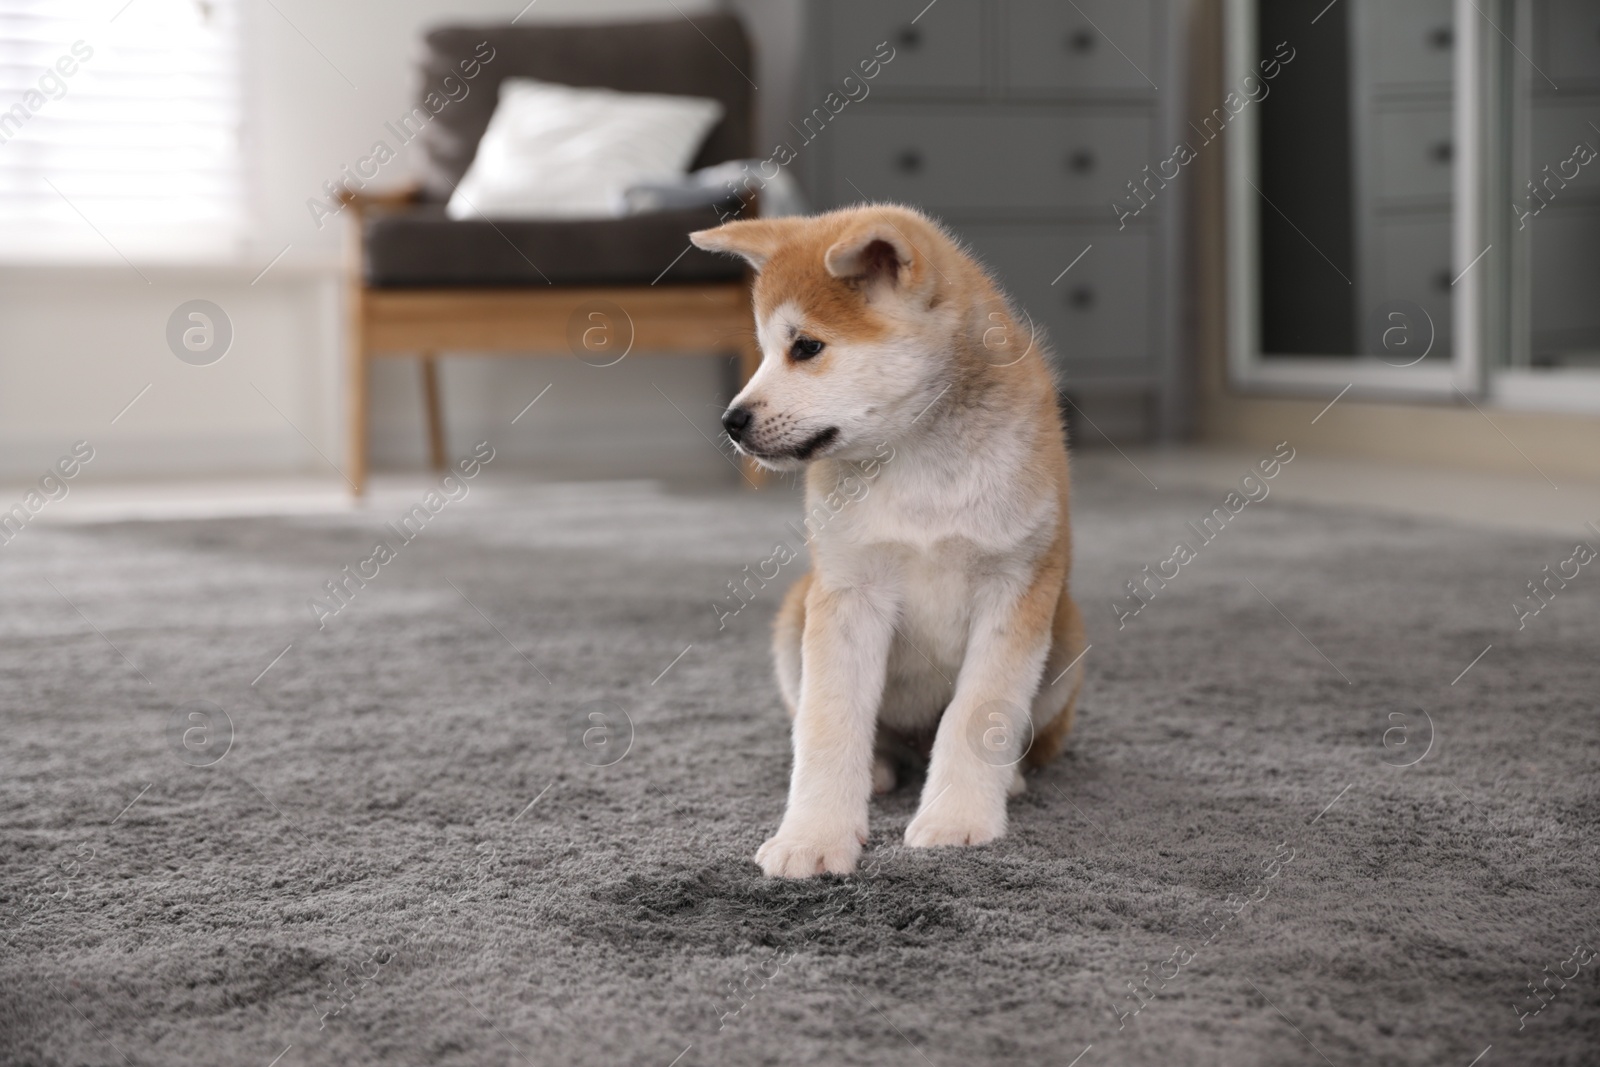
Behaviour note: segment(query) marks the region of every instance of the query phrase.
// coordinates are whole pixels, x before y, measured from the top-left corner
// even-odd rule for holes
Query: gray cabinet
[[[800,148],[803,172],[819,209],[875,199],[913,204],[934,214],[964,241],[1040,329],[1067,395],[1132,390],[1149,397],[1152,435],[1173,437],[1186,430],[1187,398],[1179,356],[1178,214],[1192,176],[1169,162],[1179,141],[1216,152],[1198,133],[1178,131],[1182,79],[1175,73],[1182,32],[1175,19],[1184,5],[1160,0],[940,0],[814,0],[809,4],[806,68],[814,74],[804,102],[822,101],[884,43],[895,50],[863,98],[846,106]]]

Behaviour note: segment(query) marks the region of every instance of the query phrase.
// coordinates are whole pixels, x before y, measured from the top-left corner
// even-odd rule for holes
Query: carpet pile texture
[[[0,1063],[37,1065],[698,1064],[1400,1065],[1585,1065],[1600,1059],[1600,573],[1588,566],[1520,629],[1512,603],[1576,542],[1267,501],[1250,504],[1207,544],[1188,525],[1221,504],[1221,493],[1150,488],[1132,473],[1079,478],[1075,586],[1089,623],[1086,689],[1067,756],[1029,779],[1004,840],[982,849],[919,851],[900,846],[920,782],[874,802],[871,839],[856,877],[765,881],[750,859],[781,816],[789,764],[787,728],[767,658],[771,615],[798,562],[731,616],[728,583],[756,571],[801,512],[792,490],[671,492],[648,483],[476,487],[404,544],[387,527],[405,508],[337,515],[30,527],[0,551]],[[1196,555],[1121,629],[1111,603],[1183,540]],[[348,579],[381,539],[392,553],[362,585]]]

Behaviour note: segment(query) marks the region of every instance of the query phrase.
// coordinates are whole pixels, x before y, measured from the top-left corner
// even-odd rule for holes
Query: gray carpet
[[[307,602],[342,567],[362,559],[397,508],[350,516],[31,527],[0,551],[0,724],[0,1060],[7,1064],[629,1064],[1181,1065],[1186,1064],[1592,1064],[1600,1060],[1600,958],[1600,910],[1597,671],[1600,577],[1586,571],[1519,633],[1510,604],[1525,582],[1570,553],[1570,542],[1268,502],[1251,505],[1120,633],[1108,603],[1140,566],[1157,563],[1222,494],[1150,488],[1131,474],[1079,482],[1075,585],[1090,622],[1087,689],[1068,756],[1031,780],[1003,841],[982,849],[912,853],[898,846],[915,791],[879,800],[861,875],[799,883],[764,881],[749,859],[781,815],[789,754],[766,648],[775,587],[718,630],[712,605],[743,566],[764,560],[799,508],[790,493],[672,493],[637,484],[495,490],[496,471],[433,522],[318,632]],[[232,722],[232,747],[214,764],[226,730],[175,719],[192,700],[219,705]]]

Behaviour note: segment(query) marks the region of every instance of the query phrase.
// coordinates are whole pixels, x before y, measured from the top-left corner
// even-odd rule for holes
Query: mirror
[[[1451,357],[1453,184],[1455,167],[1453,69],[1456,36],[1452,0],[1341,0],[1316,13],[1322,3],[1259,3],[1252,46],[1259,57],[1293,52],[1259,109],[1257,161],[1260,351],[1270,357],[1373,357],[1394,367],[1448,363]]]

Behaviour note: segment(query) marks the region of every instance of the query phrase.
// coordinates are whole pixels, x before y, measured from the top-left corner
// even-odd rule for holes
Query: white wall
[[[256,224],[250,245],[231,266],[183,267],[139,265],[149,281],[118,260],[86,267],[0,267],[0,480],[32,480],[79,438],[94,442],[98,454],[84,476],[97,479],[251,472],[333,474],[315,448],[342,466],[339,266],[345,227],[337,218],[319,231],[305,205],[340,168],[367,153],[387,120],[404,112],[416,92],[414,65],[423,29],[442,21],[508,21],[527,0],[242,0],[248,172]],[[633,355],[615,368],[593,369],[567,356],[533,359],[477,358],[444,361],[442,374],[453,449],[491,433],[506,455],[580,474],[632,476],[687,470],[736,478],[695,428],[659,396],[656,384],[711,434],[728,379],[723,360]],[[373,444],[378,465],[415,465],[423,451],[415,366],[399,359],[376,368]],[[193,297],[217,302],[233,320],[236,338],[226,358],[206,368],[183,364],[167,349],[163,329],[173,307]],[[718,7],[716,0],[536,0],[520,21],[668,17]],[[762,52],[784,54],[794,3],[749,2],[754,21],[777,28]],[[408,148],[374,183],[401,182],[409,175]],[[548,383],[551,391],[513,428],[506,421]],[[794,65],[791,57],[766,92],[777,101]],[[287,245],[290,251],[257,282],[254,277]],[[151,388],[113,424],[111,419],[148,384]],[[775,106],[759,96],[767,122]]]

